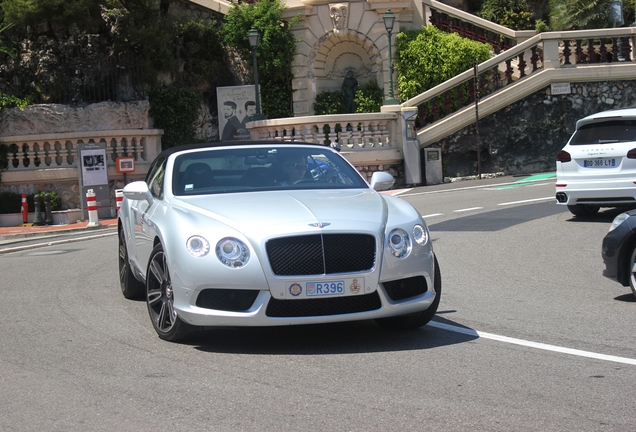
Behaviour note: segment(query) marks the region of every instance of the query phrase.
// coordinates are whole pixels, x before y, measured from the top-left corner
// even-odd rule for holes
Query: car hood
[[[243,233],[266,228],[270,233],[279,232],[297,232],[310,229],[308,224],[315,223],[331,225],[331,229],[345,229],[350,230],[354,227],[375,230],[386,223],[387,214],[386,203],[381,195],[370,189],[356,189],[354,190],[319,190],[252,192],[191,197],[178,200],[175,205],[189,212],[198,213],[203,216],[215,219]]]

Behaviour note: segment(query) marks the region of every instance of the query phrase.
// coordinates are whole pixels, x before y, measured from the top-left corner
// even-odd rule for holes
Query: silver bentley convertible
[[[145,298],[152,323],[160,338],[172,341],[183,340],[199,328],[213,326],[278,326],[372,319],[387,328],[404,329],[423,326],[433,318],[441,297],[441,277],[427,226],[419,213],[405,200],[376,192],[393,186],[394,178],[384,171],[374,173],[369,184],[345,158],[329,147],[312,144],[284,143],[246,143],[242,142],[183,146],[163,151],[153,162],[144,181],[137,181],[124,186],[124,198],[119,213],[119,270],[122,293],[127,298]]]

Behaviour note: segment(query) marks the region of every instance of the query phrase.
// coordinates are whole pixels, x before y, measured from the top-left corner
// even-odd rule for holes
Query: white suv
[[[556,156],[556,199],[559,204],[568,206],[571,213],[578,216],[584,216],[594,214],[602,207],[636,206],[636,108],[607,111],[591,115],[577,121],[576,130],[566,145]]]

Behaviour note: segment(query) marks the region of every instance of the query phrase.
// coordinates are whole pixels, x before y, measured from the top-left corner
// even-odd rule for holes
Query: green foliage
[[[104,1],[96,0],[2,0],[2,8],[5,12],[5,18],[8,23],[17,24],[37,25],[43,22],[50,22],[65,25],[73,23],[84,29],[92,28],[96,25],[100,24],[100,5]]]
[[[535,23],[535,30],[537,34],[539,33],[546,32],[550,31],[550,27],[548,25],[544,20],[538,19]]]
[[[22,195],[14,192],[0,192],[0,214],[6,214],[21,213]],[[58,211],[61,207],[61,198],[55,191],[43,191],[38,194],[40,197],[40,209],[44,215],[45,210],[44,199],[45,194],[49,194],[51,198],[51,211]],[[34,212],[35,210],[34,200],[35,194],[27,194],[28,212]]]
[[[371,81],[365,84],[364,84],[357,89],[354,101],[357,113],[367,113],[380,112],[383,101],[383,89],[379,87],[376,81]]]
[[[249,30],[253,27],[259,32],[260,39],[257,51],[257,61],[263,114],[270,118],[288,117],[292,115],[292,92],[291,83],[293,76],[291,69],[295,52],[295,46],[296,42],[290,29],[298,20],[295,18],[287,22],[281,18],[285,7],[279,0],[261,0],[254,3],[235,3],[224,18],[225,22],[221,29],[221,37],[224,44],[237,50],[243,59],[252,59],[252,54],[247,35]]]
[[[155,81],[158,71],[176,73],[177,64],[174,57],[174,43],[177,38],[178,30],[176,21],[170,17],[159,13],[159,9],[133,2],[131,9],[119,8],[107,10],[107,16],[116,17],[118,31],[114,37],[113,46],[115,53],[123,53],[132,54],[139,59],[141,59],[144,66],[144,80],[152,85]],[[124,2],[130,6],[129,2]]]
[[[515,30],[531,30],[535,28],[535,24],[534,13],[525,11],[520,12],[506,12],[499,22],[499,24],[505,27]]]
[[[415,31],[400,32],[397,36],[397,55],[396,68],[399,72],[397,83],[398,92],[402,101],[412,98],[445,81],[473,67],[473,60],[477,59],[480,63],[490,58],[490,51],[491,47],[487,44],[476,42],[462,37],[455,33],[448,34],[432,26],[426,26],[419,30]]]
[[[4,108],[18,107],[22,109],[32,103],[31,98],[26,98],[22,99],[14,96],[5,94],[0,91],[0,112]]]
[[[313,104],[313,108],[315,115],[345,114],[345,108],[343,100],[343,94],[339,91],[324,91],[316,95],[315,101]]]
[[[154,120],[155,127],[165,130],[162,139],[162,145],[163,149],[193,142],[195,135],[194,122],[197,118],[200,101],[199,97],[195,91],[190,89],[170,88],[157,88],[150,93],[149,99],[151,106],[150,113]]]
[[[506,14],[525,12],[529,11],[528,5],[526,0],[484,0],[482,4],[479,16],[490,21],[501,24],[501,21]]]
[[[599,28],[611,27],[607,22],[608,12],[609,14],[611,0],[550,0],[550,26],[553,31],[572,30],[577,30]]]
[[[177,24],[177,50],[179,55],[185,62],[183,79],[186,87],[198,87],[204,84],[209,88],[213,88],[219,85],[228,85],[232,83],[231,79],[224,65],[224,51],[217,28],[213,22],[204,23],[192,21]]]

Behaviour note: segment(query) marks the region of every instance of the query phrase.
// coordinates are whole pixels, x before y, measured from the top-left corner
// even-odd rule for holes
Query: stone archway
[[[370,81],[376,81],[381,87],[384,80],[383,73],[383,60],[380,50],[367,35],[354,30],[329,31],[318,39],[312,46],[308,56],[307,71],[307,78],[310,83],[310,107],[317,95],[324,91],[335,91],[340,90],[343,79],[348,71],[352,71],[359,84],[364,84]]]

